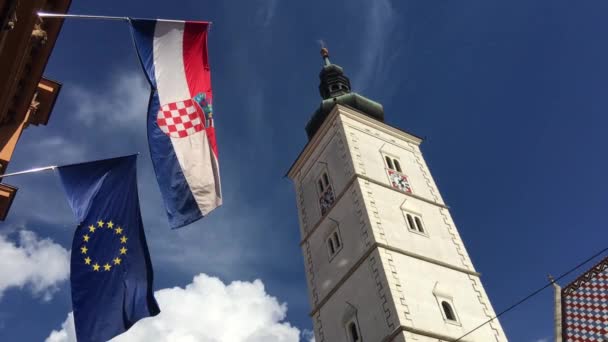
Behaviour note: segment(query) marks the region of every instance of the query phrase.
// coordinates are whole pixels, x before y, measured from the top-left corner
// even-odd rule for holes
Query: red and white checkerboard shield
[[[182,138],[199,132],[205,129],[203,118],[204,118],[202,111],[192,99],[189,99],[163,105],[160,109],[157,116],[157,122],[160,129],[166,134],[171,137],[178,138]]]

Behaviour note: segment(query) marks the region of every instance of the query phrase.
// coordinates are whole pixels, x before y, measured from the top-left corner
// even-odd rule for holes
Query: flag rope
[[[608,251],[608,247],[601,250],[588,258],[574,267],[562,274],[555,279],[551,280],[547,284],[531,293],[510,306],[483,323],[456,339],[452,342],[457,342],[462,340],[463,338],[467,336],[493,321],[499,317],[517,307],[538,294],[558,281],[572,273],[591,261],[596,258]]]
[[[58,168],[63,167],[86,163],[91,162],[104,160],[105,159],[100,159],[98,160],[90,161],[86,162],[76,163],[61,165],[54,165],[34,168],[16,172],[4,174],[0,175],[0,179],[6,177],[8,177],[18,175],[27,174],[45,171],[54,170]],[[134,155],[139,155],[140,153],[139,152],[128,155],[119,157],[107,158],[110,159],[115,159],[129,156]]]
[[[18,175],[33,173],[44,171],[53,170],[57,168],[59,166],[46,166],[44,167],[32,168],[32,169],[16,172],[0,175],[0,178],[3,178]]]
[[[89,15],[75,14],[69,14],[55,13],[39,11],[37,15],[42,18],[55,18],[66,19],[70,18],[79,19],[87,19],[106,20],[129,21],[133,18],[128,17],[114,16]],[[182,22],[182,20],[155,19],[154,20],[169,22]],[[208,22],[209,26],[213,22]]]
[[[42,18],[67,18],[88,19],[111,20],[116,20],[129,21],[130,19],[129,17],[107,16],[89,15],[69,14],[65,14],[45,12],[37,12],[38,16]]]

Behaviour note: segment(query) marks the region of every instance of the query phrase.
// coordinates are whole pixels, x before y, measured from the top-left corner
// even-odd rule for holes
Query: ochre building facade
[[[60,31],[63,20],[38,18],[37,11],[59,13],[67,13],[71,0],[0,0],[0,166],[0,174],[5,174],[16,146],[24,129],[31,125],[46,125],[61,87],[60,83],[43,77],[43,72]],[[5,219],[17,192],[17,188],[2,181],[0,185],[0,221]]]

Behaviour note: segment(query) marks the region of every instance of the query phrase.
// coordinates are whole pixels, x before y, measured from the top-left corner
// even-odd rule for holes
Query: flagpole
[[[554,331],[555,337],[555,342],[562,342],[562,319],[561,296],[561,287],[556,282],[554,278],[550,275],[547,277],[552,284],[554,288],[554,315],[555,333]]]
[[[130,21],[129,17],[109,16],[86,15],[70,14],[51,13],[47,12],[37,12],[38,16],[42,18],[67,18],[88,19],[109,20],[113,20]]]
[[[18,175],[27,174],[45,171],[51,170],[55,170],[58,166],[46,166],[44,167],[32,168],[32,169],[16,172],[0,175],[0,178],[3,178]]]
[[[18,175],[27,174],[45,171],[54,170],[61,167],[66,167],[81,164],[98,161],[123,158],[141,154],[138,152],[132,154],[116,157],[84,162],[72,164],[58,165],[47,166],[34,168],[22,171],[4,174],[0,175],[0,179],[6,177]]]
[[[112,16],[89,15],[73,14],[52,13],[39,11],[37,13],[39,17],[44,18],[54,18],[67,19],[71,18],[78,19],[87,19],[102,20],[125,21],[129,21],[133,18],[128,17]],[[183,20],[156,19],[146,19],[149,20],[157,20],[167,22],[183,22]],[[213,23],[209,21],[208,24],[210,25]]]

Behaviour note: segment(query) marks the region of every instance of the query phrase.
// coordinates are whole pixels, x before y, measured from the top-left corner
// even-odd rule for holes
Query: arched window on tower
[[[328,245],[328,249],[329,249],[330,256],[333,256],[336,252],[333,240],[334,239],[330,238],[327,241]]]
[[[446,319],[450,321],[457,321],[455,313],[451,305],[447,301],[443,301],[442,300],[441,305],[442,308]]]
[[[386,165],[388,169],[396,171],[400,173],[402,173],[403,172],[399,161],[397,158],[394,158],[386,155],[384,156],[386,163]]]
[[[342,316],[341,323],[344,329],[345,337],[346,337],[345,341],[352,342],[360,342],[363,340],[359,324],[357,317],[357,307],[356,307],[348,302],[346,302],[347,305]],[[342,341],[344,339],[337,339]]]
[[[397,158],[392,157],[388,155],[382,154],[385,162],[385,166],[389,180],[390,185],[397,190],[402,191],[408,193],[412,193],[412,189],[407,176],[403,172],[400,162]]]
[[[424,233],[424,229],[420,218],[418,217],[414,217],[415,221],[417,230],[421,233]]]
[[[449,284],[450,283],[442,284],[438,281],[437,281],[432,291],[432,292],[436,299],[438,307],[438,310],[443,319],[446,324],[461,326],[455,304],[452,296],[453,290]]]
[[[341,247],[341,243],[340,238],[337,231],[336,231],[332,234],[336,245],[336,248],[340,248]]]
[[[336,226],[333,231],[330,231],[329,234],[326,239],[328,247],[329,258],[330,260],[331,261],[335,255],[339,253],[342,247],[342,243],[338,227]]]
[[[402,171],[399,161],[396,159],[393,160],[395,166],[395,170],[401,173]]]
[[[405,224],[410,232],[418,233],[425,236],[429,236],[423,223],[422,217],[418,214],[413,213],[403,209],[403,214],[405,218]]]
[[[408,213],[407,215],[406,213],[407,222],[408,224],[408,228],[411,230],[416,230],[416,228],[412,215]]]
[[[318,180],[319,190],[319,201],[321,212],[321,216],[324,216],[333,205],[335,200],[334,193],[330,181],[329,177],[326,171],[321,174]]]
[[[394,169],[393,162],[392,164],[392,159],[390,157],[386,156],[385,157],[386,163],[388,168],[390,169]]]
[[[354,321],[349,321],[347,329],[349,337],[349,342],[360,342],[361,340],[359,332],[359,329],[356,322]]]

